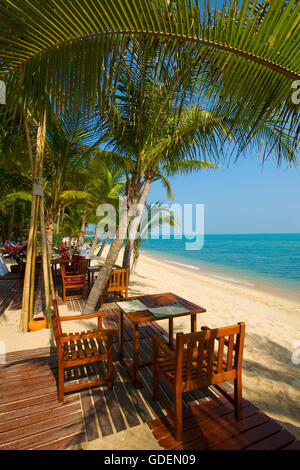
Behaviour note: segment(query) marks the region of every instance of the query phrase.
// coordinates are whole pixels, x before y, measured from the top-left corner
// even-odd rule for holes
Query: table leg
[[[191,332],[196,332],[197,330],[197,316],[196,314],[192,314],[191,317]]]
[[[119,350],[118,354],[120,362],[124,357],[124,334],[123,330],[124,324],[124,315],[120,308],[119,313]]]
[[[138,324],[134,324],[133,337],[133,379],[134,383],[137,388],[141,387],[141,384],[139,380],[139,331]]]
[[[169,318],[169,347],[172,349],[174,349],[174,340],[173,342],[174,336],[173,322],[173,318]]]

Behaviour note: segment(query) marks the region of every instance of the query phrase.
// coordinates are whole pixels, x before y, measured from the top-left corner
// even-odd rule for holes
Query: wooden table
[[[56,258],[51,260],[52,271],[53,273],[54,281],[55,285],[57,281],[57,266],[59,263],[59,265],[63,264],[67,264],[71,263],[72,259],[64,258]]]
[[[139,380],[139,368],[153,364],[152,362],[144,363],[139,363],[139,326],[144,324],[150,322],[168,319],[169,325],[169,346],[174,349],[173,340],[173,322],[175,318],[190,315],[191,325],[191,332],[197,331],[197,326],[196,322],[197,314],[205,312],[207,310],[172,293],[161,293],[163,294],[145,295],[137,297],[132,297],[127,300],[138,300],[145,304],[145,310],[141,311],[126,313],[119,307],[119,351],[118,355],[120,361],[125,367],[134,384],[137,388],[141,388],[141,383]],[[124,355],[124,314],[132,324],[133,328],[133,360],[129,361]],[[174,304],[179,304],[186,308],[186,312],[174,315],[155,317],[147,308],[152,308],[164,306],[169,306]]]
[[[95,273],[100,272],[101,268],[102,270],[103,265],[98,265],[96,266],[89,266],[88,269],[88,287],[89,291],[91,286],[92,287],[94,283],[95,279],[94,278]],[[121,267],[115,264],[113,270],[116,269],[120,269]]]
[[[101,265],[99,266],[89,266],[88,269],[88,288],[90,291],[90,286],[93,286],[94,282],[94,276],[95,272],[99,272],[101,270],[102,266]]]

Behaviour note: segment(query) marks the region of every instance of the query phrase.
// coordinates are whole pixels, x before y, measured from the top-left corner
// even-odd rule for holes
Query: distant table
[[[88,287],[90,291],[90,287],[93,286],[94,282],[94,277],[95,273],[99,272],[102,269],[103,265],[100,265],[96,266],[89,266],[88,269]],[[113,269],[120,269],[120,266],[116,265],[115,265]]]
[[[94,275],[95,273],[100,271],[102,267],[101,265],[99,266],[89,266],[88,269],[88,285],[89,291],[91,284],[93,287],[94,281]]]
[[[173,324],[174,318],[176,318],[189,315],[191,319],[191,332],[195,332],[197,329],[197,314],[205,312],[207,310],[172,293],[162,293],[164,294],[145,295],[137,297],[132,297],[127,300],[138,300],[144,304],[145,304],[145,310],[127,313],[125,312],[119,307],[119,351],[118,355],[120,361],[125,367],[134,384],[138,388],[142,386],[139,380],[139,368],[144,366],[151,365],[151,362],[145,363],[139,363],[139,326],[145,323],[150,322],[168,319],[169,323],[169,346],[174,350],[173,339]],[[133,359],[132,364],[124,355],[124,314],[129,319],[133,327]],[[186,308],[186,312],[174,315],[157,317],[150,312],[147,308],[151,308],[174,305],[175,304],[179,304]]]
[[[52,259],[50,263],[51,263],[53,275],[54,277],[54,281],[56,284],[57,278],[57,266],[63,264],[67,264],[71,263],[72,259],[66,258],[55,258],[53,259]]]

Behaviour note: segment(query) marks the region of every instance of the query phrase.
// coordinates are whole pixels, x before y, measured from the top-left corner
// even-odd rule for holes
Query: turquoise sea
[[[239,234],[232,235],[204,235],[204,247],[199,250],[186,250],[186,242],[190,242],[190,239],[149,239],[143,241],[141,249],[146,255],[151,255],[163,261],[201,272],[207,275],[250,287],[261,288],[276,294],[292,298],[300,301],[300,234]]]

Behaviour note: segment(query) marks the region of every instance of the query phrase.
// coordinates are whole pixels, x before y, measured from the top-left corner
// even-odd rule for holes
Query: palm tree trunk
[[[130,274],[131,257],[133,249],[134,243],[143,212],[145,205],[151,186],[151,180],[147,179],[143,189],[142,194],[139,200],[136,214],[131,222],[130,227],[128,238],[124,252],[123,263],[122,267],[126,270],[127,268]]]
[[[97,245],[98,240],[97,227],[93,238],[93,239],[91,247],[89,254],[90,257],[93,257],[94,255],[95,250]]]
[[[77,246],[80,248],[83,245],[84,241],[85,234],[86,222],[88,209],[86,205],[83,212],[82,221],[82,223],[80,231],[80,233]]]
[[[83,310],[83,313],[91,313],[97,310],[96,309],[99,298],[103,293],[105,289],[112,272],[114,266],[118,257],[124,242],[127,231],[129,221],[131,217],[131,209],[133,206],[133,204],[129,204],[122,212],[120,222],[116,234],[115,238],[112,243],[106,259],[105,263],[100,272],[94,284],[90,293],[86,304]]]
[[[108,232],[102,244],[98,254],[99,258],[101,256],[106,245],[109,238],[109,234]]]
[[[12,210],[10,219],[9,223],[8,234],[8,241],[10,241],[12,236],[14,220],[15,212],[15,201],[13,201],[11,205],[11,210]]]

